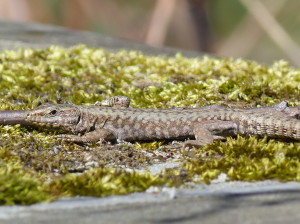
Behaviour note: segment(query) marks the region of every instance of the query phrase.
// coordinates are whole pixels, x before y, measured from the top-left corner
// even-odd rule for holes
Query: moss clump
[[[53,194],[61,196],[75,196],[79,195],[84,196],[96,196],[100,197],[105,196],[120,194],[126,194],[134,192],[144,191],[151,186],[160,186],[170,183],[168,184],[172,183],[166,179],[161,177],[148,174],[142,174],[135,172],[127,172],[122,170],[108,169],[99,168],[97,169],[89,170],[79,175],[77,174],[68,174],[61,178],[55,179],[51,184],[47,186],[49,191]]]
[[[184,165],[184,167],[190,175],[199,174],[198,181],[209,182],[221,173],[226,173],[229,180],[235,180],[252,181],[270,179],[277,179],[281,181],[300,181],[300,161],[299,163],[300,150],[299,143],[285,143],[272,140],[262,139],[258,139],[254,137],[245,138],[240,136],[236,139],[228,138],[226,142],[216,142],[203,148],[194,150],[195,154],[193,158],[188,158]]]
[[[41,181],[37,176],[37,174],[19,165],[14,164],[10,163],[4,163],[3,160],[0,164],[0,205],[27,204],[31,204],[36,203],[42,201],[48,201],[54,198],[43,190],[43,185]]]
[[[25,49],[0,52],[0,110],[32,109],[40,102],[90,104],[115,95],[125,95],[131,98],[131,106],[138,107],[167,108],[172,107],[194,107],[217,103],[238,107],[275,104],[285,99],[295,106],[299,104],[300,94],[300,70],[290,67],[286,61],[279,61],[270,66],[263,65],[247,60],[226,58],[216,59],[207,57],[197,58],[186,58],[179,54],[173,57],[147,56],[137,51],[127,51],[109,52],[102,49],[94,49],[83,46],[78,46],[67,49],[55,46],[43,50]],[[174,144],[159,142],[108,145],[90,144],[86,145],[64,144],[54,140],[55,131],[16,126],[0,127],[1,140],[0,145],[0,179],[7,183],[2,198],[8,199],[1,204],[26,204],[52,199],[58,196],[77,195],[97,195],[122,194],[142,190],[151,185],[164,184],[179,185],[187,181],[195,180],[196,174],[203,181],[208,182],[223,172],[227,174],[229,179],[250,181],[274,178],[284,181],[293,180],[299,181],[298,169],[300,162],[298,154],[298,144],[263,140],[252,137],[246,138],[228,139],[227,143],[216,142],[203,148],[187,152],[180,145],[176,148]],[[134,169],[175,158],[180,159],[185,163],[182,168],[170,169],[159,178],[152,176],[124,172],[124,168]],[[81,175],[72,175],[68,172],[81,172],[96,168]],[[13,166],[12,173],[6,169],[16,163],[17,167]],[[45,180],[49,181],[49,185],[42,184]],[[31,194],[33,200],[28,200]]]
[[[140,174],[136,172],[129,172],[121,170],[110,169],[102,168],[94,169],[87,171],[82,174],[68,174],[58,177],[54,177],[52,181],[44,182],[46,176],[32,171],[22,166],[8,163],[4,164],[0,163],[0,179],[1,183],[0,188],[0,205],[27,204],[31,204],[43,201],[48,201],[62,197],[79,196],[98,196],[98,197],[135,192],[143,191],[152,186],[160,186],[173,183],[172,181],[161,177],[148,174]]]

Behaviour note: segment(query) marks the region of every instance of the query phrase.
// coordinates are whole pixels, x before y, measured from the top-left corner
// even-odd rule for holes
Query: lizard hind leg
[[[127,98],[129,97],[118,95],[120,96],[115,96],[104,100],[95,102],[95,104],[93,105],[100,106],[112,107],[121,108],[129,108],[130,106],[130,98]]]
[[[189,140],[185,142],[185,147],[202,147],[206,144],[212,143],[214,140],[219,139],[225,139],[226,136],[233,136],[237,135],[237,131],[238,127],[237,123],[231,121],[213,120],[207,120],[209,121],[204,121],[200,122],[194,126],[194,130],[195,140]]]

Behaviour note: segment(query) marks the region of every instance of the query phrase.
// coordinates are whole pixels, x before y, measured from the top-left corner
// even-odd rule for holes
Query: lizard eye
[[[55,110],[50,111],[49,114],[50,115],[55,115],[59,112],[58,111],[54,109]]]

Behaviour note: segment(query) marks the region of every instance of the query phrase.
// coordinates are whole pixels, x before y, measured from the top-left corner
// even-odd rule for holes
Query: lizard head
[[[35,109],[28,111],[25,115],[25,120],[30,123],[37,126],[48,127],[53,128],[51,127],[59,128],[66,131],[70,131],[73,132],[80,119],[80,111],[75,105],[69,104],[71,105],[65,104],[45,104],[40,106]]]

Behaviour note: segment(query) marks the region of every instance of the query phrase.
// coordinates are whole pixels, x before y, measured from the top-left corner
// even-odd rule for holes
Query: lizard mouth
[[[25,119],[26,121],[31,123],[35,125],[51,127],[59,127],[60,125],[60,123],[56,120],[50,118],[40,117],[42,116],[37,116],[33,114],[30,114],[30,112],[25,115]]]
[[[63,122],[62,118],[61,118],[50,113],[40,109],[36,109],[28,111],[25,115],[24,118],[24,119],[32,124],[40,126],[55,127],[59,127]],[[52,111],[54,111],[53,109]]]

